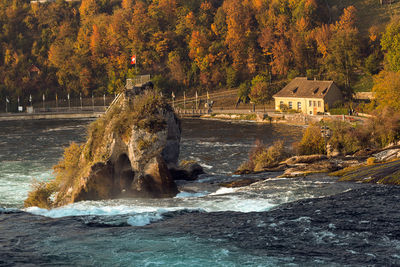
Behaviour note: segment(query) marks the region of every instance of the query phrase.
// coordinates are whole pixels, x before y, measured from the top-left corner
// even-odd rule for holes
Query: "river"
[[[53,178],[51,168],[62,156],[63,148],[73,141],[80,142],[84,141],[89,120],[42,120],[44,121],[0,122],[0,265],[8,266],[30,264],[40,265],[117,266],[320,266],[338,266],[393,265],[400,264],[400,216],[397,208],[400,192],[396,187],[367,185],[352,183],[338,183],[335,178],[322,174],[301,178],[276,178],[280,173],[264,173],[255,175],[235,176],[230,174],[247,158],[249,151],[257,138],[267,144],[283,139],[288,147],[301,136],[301,128],[292,126],[204,120],[182,120],[181,160],[198,160],[207,173],[194,182],[179,182],[180,192],[177,197],[169,199],[125,199],[81,202],[51,210],[34,208],[23,209],[23,203],[33,179],[46,180]],[[220,187],[218,182],[246,178],[255,177],[261,180],[249,186],[235,189]]]

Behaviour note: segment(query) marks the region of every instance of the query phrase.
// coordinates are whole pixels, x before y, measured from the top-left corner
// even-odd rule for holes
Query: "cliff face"
[[[179,192],[169,169],[175,169],[178,161],[181,132],[180,122],[169,105],[157,94],[153,92],[146,92],[142,95],[133,97],[121,96],[115,105],[101,118],[92,123],[89,128],[87,142],[80,146],[73,144],[65,151],[63,160],[55,168],[56,179],[41,187],[48,196],[48,206],[59,206],[83,200],[94,200],[124,197],[173,197]],[[29,197],[24,205],[30,206]],[[54,200],[50,200],[51,194]]]

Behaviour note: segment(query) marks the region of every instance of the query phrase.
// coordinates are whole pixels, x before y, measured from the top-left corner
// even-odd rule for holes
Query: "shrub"
[[[283,160],[287,158],[289,154],[284,148],[283,141],[278,141],[269,147],[263,144],[261,141],[257,140],[254,148],[250,151],[249,156],[249,160],[241,165],[238,169],[240,171],[248,170],[251,171],[261,171],[266,168],[270,168],[275,167]]]
[[[348,154],[357,152],[359,150],[364,148],[368,146],[368,137],[365,132],[361,127],[356,127],[347,122],[339,121],[333,121],[329,123],[329,127],[331,131],[331,136],[328,142],[333,148],[337,150],[343,154]]]
[[[64,190],[74,185],[75,182],[78,177],[81,170],[80,165],[79,167],[81,153],[84,145],[80,146],[73,142],[70,146],[66,148],[63,155],[64,155],[63,159],[56,165],[53,168],[56,175],[55,184],[60,190]]]
[[[371,133],[371,143],[375,145],[376,147],[381,148],[385,147],[396,142],[400,139],[400,112],[397,112],[391,108],[387,107],[375,113],[375,117],[369,120],[366,126]]]
[[[50,208],[52,204],[52,202],[50,198],[54,191],[50,183],[34,181],[32,185],[33,190],[28,193],[28,197],[27,198],[24,202],[24,206],[26,207],[30,207],[35,206],[41,208]]]
[[[325,152],[325,143],[324,138],[321,134],[321,130],[319,125],[317,124],[310,124],[305,131],[301,140],[297,145],[298,153],[298,154],[303,155],[320,154],[324,154]]]

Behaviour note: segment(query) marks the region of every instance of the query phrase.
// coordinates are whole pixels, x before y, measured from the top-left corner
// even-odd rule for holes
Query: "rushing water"
[[[205,169],[207,173],[194,182],[179,182],[180,193],[177,197],[169,199],[124,199],[97,201],[85,201],[50,210],[35,207],[24,210],[32,214],[46,216],[47,220],[34,217],[26,219],[22,213],[14,213],[15,209],[21,209],[33,179],[46,180],[53,178],[51,168],[62,156],[63,148],[73,141],[82,142],[85,138],[88,120],[53,120],[45,121],[0,122],[0,215],[6,211],[12,214],[0,216],[0,229],[6,237],[0,241],[0,265],[10,265],[27,263],[56,265],[143,266],[231,266],[322,265],[338,266],[350,262],[353,266],[360,259],[377,258],[379,253],[371,249],[365,252],[359,242],[375,242],[383,247],[391,246],[389,263],[396,263],[400,254],[400,240],[391,233],[384,233],[381,241],[376,240],[372,229],[362,233],[358,225],[373,224],[369,217],[355,216],[351,207],[347,215],[339,215],[339,208],[328,208],[352,193],[354,199],[367,189],[366,185],[347,183],[337,183],[334,178],[321,175],[293,179],[276,178],[276,172],[244,176],[259,178],[259,182],[246,187],[231,189],[218,186],[219,182],[243,178],[230,175],[246,158],[255,141],[259,139],[268,144],[283,139],[288,146],[300,138],[302,128],[289,126],[201,120],[184,120],[182,126],[181,159],[197,160]],[[341,216],[356,226],[352,235],[349,227],[339,228]],[[310,249],[292,246],[296,243],[306,242],[308,247],[322,252],[298,253]],[[346,248],[334,249],[329,253],[322,253],[328,244],[336,244]],[[326,209],[332,213],[324,215],[327,219],[325,225],[316,224]],[[286,214],[292,209],[285,203],[295,203],[298,213]],[[312,206],[297,201],[305,199],[316,199]],[[355,261],[343,262],[341,254],[346,253]]]

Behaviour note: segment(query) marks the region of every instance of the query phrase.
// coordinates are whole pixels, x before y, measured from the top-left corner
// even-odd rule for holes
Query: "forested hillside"
[[[382,62],[379,41],[379,29],[372,27],[366,34],[360,35],[357,26],[357,9],[351,6],[337,11],[338,17],[332,19],[332,6],[328,6],[325,0],[103,0],[84,0],[80,2],[66,2],[62,0],[45,4],[31,4],[27,1],[17,0],[0,0],[0,98],[25,99],[30,95],[54,97],[56,93],[60,96],[68,93],[88,95],[119,92],[123,88],[126,78],[139,74],[151,74],[158,89],[168,93],[173,90],[177,94],[192,90],[204,91],[225,88],[241,87],[243,94],[251,93],[256,100],[268,99],[277,88],[271,85],[277,81],[284,81],[299,75],[322,79],[334,79],[346,94],[350,95],[358,71],[376,73]],[[133,54],[137,57],[136,65],[131,65],[130,59]]]

